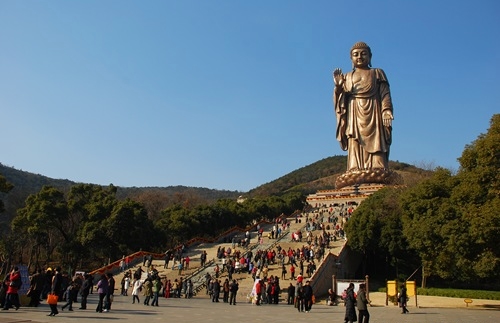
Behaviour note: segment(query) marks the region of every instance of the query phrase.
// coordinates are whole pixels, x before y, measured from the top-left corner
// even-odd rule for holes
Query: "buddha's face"
[[[356,48],[351,51],[351,59],[355,68],[368,68],[371,61],[371,54],[369,50],[370,49],[362,48]]]

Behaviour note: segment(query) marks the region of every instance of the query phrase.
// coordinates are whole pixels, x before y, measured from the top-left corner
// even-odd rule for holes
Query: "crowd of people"
[[[279,242],[274,243],[271,248],[245,249],[242,243],[233,239],[231,246],[219,246],[215,256],[220,260],[214,265],[212,273],[206,273],[205,281],[206,291],[213,303],[220,301],[235,306],[239,285],[233,274],[247,274],[251,276],[259,293],[257,304],[278,304],[282,292],[287,293],[286,304],[293,304],[299,311],[310,312],[314,297],[309,281],[302,284],[302,277],[312,277],[316,269],[318,261],[325,255],[325,251],[336,234],[328,232],[320,212],[314,211],[301,219],[305,221],[304,244],[297,248],[282,248]],[[183,278],[184,271],[189,270],[191,259],[184,249],[166,251],[163,269],[173,269],[168,278],[160,275],[153,262],[152,254],[144,254],[142,263],[132,272],[130,257],[125,256],[120,260],[119,270],[122,276],[118,289],[115,286],[114,276],[110,273],[101,275],[94,283],[94,275],[77,273],[73,278],[63,273],[59,267],[55,269],[39,270],[30,277],[29,295],[31,299],[29,306],[37,306],[51,294],[57,295],[59,302],[63,302],[60,310],[73,311],[73,304],[79,301],[81,310],[87,309],[87,296],[94,291],[98,294],[98,300],[95,310],[100,313],[110,311],[115,291],[120,289],[120,295],[131,297],[131,303],[149,306],[158,306],[162,298],[192,298],[196,292],[192,279]],[[5,278],[2,288],[6,294],[3,298],[0,289],[0,304],[4,310],[19,308],[19,298],[15,296],[16,287],[9,283],[16,280],[16,270]],[[290,222],[285,218],[277,218],[267,237],[272,240],[280,237],[284,229],[290,229]],[[201,268],[206,264],[208,255],[205,250],[199,256]],[[262,243],[264,229],[257,227],[257,242]],[[288,288],[282,290],[280,282],[288,279],[293,281]],[[50,316],[59,315],[57,304],[51,306]],[[270,275],[270,266],[276,266],[281,273]],[[247,245],[250,240],[250,233],[246,231],[244,240]],[[142,275],[146,271],[146,278]]]

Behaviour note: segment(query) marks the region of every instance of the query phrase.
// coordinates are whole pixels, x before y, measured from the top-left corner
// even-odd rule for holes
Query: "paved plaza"
[[[253,285],[253,279],[247,274],[234,274],[241,284],[237,300],[238,304],[234,306],[222,302],[214,303],[210,301],[203,290],[192,299],[172,299],[160,298],[158,307],[145,306],[141,303],[132,304],[132,296],[123,296],[115,295],[111,311],[107,313],[96,313],[97,293],[89,295],[87,310],[78,310],[79,304],[75,303],[73,312],[61,311],[62,301],[58,304],[59,315],[52,317],[47,316],[51,311],[45,302],[36,308],[22,307],[18,310],[0,311],[0,323],[15,323],[30,322],[34,323],[51,322],[74,323],[121,322],[148,323],[158,322],[181,323],[285,323],[297,323],[301,321],[326,323],[331,322],[343,323],[345,310],[344,306],[326,306],[324,301],[314,305],[310,313],[300,313],[292,306],[286,305],[282,299],[287,296],[282,292],[280,304],[256,306],[247,302],[246,297]],[[369,309],[371,323],[397,323],[401,322],[418,323],[487,323],[500,322],[500,301],[476,300],[466,309],[463,299],[425,296],[418,296],[418,308],[415,303],[415,299],[411,298],[408,304],[410,313],[403,315],[398,307],[392,304],[385,306],[385,293],[370,292],[369,296],[373,304]],[[222,246],[227,247],[232,244],[213,243],[196,246],[188,249],[193,261],[192,265],[196,269],[201,251],[206,250],[210,259],[215,258],[217,247]],[[153,264],[160,270],[160,274],[176,278],[178,273],[168,268],[163,270],[163,260],[155,260]],[[296,246],[291,242],[283,239],[280,243],[286,248]],[[344,241],[338,241],[334,246],[333,252],[338,253]],[[300,230],[303,225],[292,222],[291,231]],[[260,248],[267,249],[272,242],[265,238]],[[119,282],[122,274],[117,274],[114,279]],[[276,265],[272,265],[270,270],[278,270]],[[289,280],[283,280],[284,286],[288,286]],[[140,295],[140,300],[144,301],[144,296]],[[134,271],[141,263],[132,268]]]
[[[111,311],[107,313],[96,313],[97,294],[91,294],[89,298],[88,310],[78,310],[79,304],[75,304],[73,312],[61,311],[60,307],[64,304],[60,302],[58,307],[60,313],[55,317],[48,317],[49,307],[45,303],[36,308],[23,307],[18,310],[0,311],[0,323],[43,322],[76,322],[80,323],[111,322],[173,322],[202,323],[212,322],[223,323],[261,322],[288,323],[301,321],[316,322],[334,322],[343,323],[345,307],[341,306],[328,306],[320,304],[314,305],[310,313],[300,313],[294,308],[285,304],[256,306],[245,302],[245,295],[238,295],[239,302],[235,307],[224,302],[214,303],[204,296],[196,297],[192,299],[160,299],[160,306],[156,307],[146,306],[141,303],[132,304],[130,296],[116,296]],[[497,307],[498,302],[492,302],[492,309],[458,308],[439,308],[427,307],[421,308],[409,307],[410,313],[403,315],[397,306],[374,302],[373,306],[369,308],[371,323],[394,323],[398,322],[421,323],[485,323],[500,322],[500,312]]]

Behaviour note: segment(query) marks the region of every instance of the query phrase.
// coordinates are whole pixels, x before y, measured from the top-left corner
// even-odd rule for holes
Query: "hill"
[[[285,193],[291,191],[298,191],[306,195],[314,193],[319,190],[334,189],[336,177],[345,171],[347,166],[347,156],[333,156],[321,160],[309,165],[302,167],[273,181],[262,185],[249,191],[247,195],[254,196],[265,196]],[[408,164],[397,161],[389,161],[390,169],[394,170],[402,176],[405,184],[410,185],[419,181],[424,177],[429,175],[430,171],[424,170]]]
[[[257,187],[246,193],[236,191],[220,190],[198,187],[177,186],[159,187],[117,187],[117,198],[122,199],[128,198],[149,204],[149,207],[164,208],[175,203],[188,204],[193,205],[211,203],[219,199],[226,198],[234,199],[241,195],[246,194],[250,197],[263,197],[273,195],[278,195],[293,191],[299,192],[305,195],[313,193],[319,190],[333,189],[336,177],[345,171],[347,160],[346,156],[332,156],[300,168],[275,180]],[[66,192],[74,185],[81,184],[67,179],[55,179],[6,166],[0,163],[0,172],[14,187],[9,194],[0,194],[0,198],[4,201],[6,211],[0,215],[0,225],[8,223],[15,215],[17,209],[22,208],[27,197],[31,194],[37,193],[44,185],[49,185]],[[408,164],[392,161],[389,167],[402,175],[406,184],[416,183],[429,172]]]
[[[29,195],[37,193],[44,186],[52,186],[64,192],[68,192],[71,187],[78,184],[83,184],[66,179],[55,179],[6,166],[0,163],[0,174],[6,178],[7,182],[11,183],[14,187],[8,194],[0,193],[0,199],[5,203],[5,212],[0,214],[0,226],[7,224],[16,214],[16,210],[23,207],[26,199]],[[237,191],[219,190],[204,188],[181,186],[170,186],[168,187],[118,187],[117,192],[117,198],[122,199],[131,198],[139,201],[154,197],[163,201],[162,205],[167,205],[170,203],[181,203],[188,200],[192,203],[209,203],[222,198],[236,198],[243,193]]]

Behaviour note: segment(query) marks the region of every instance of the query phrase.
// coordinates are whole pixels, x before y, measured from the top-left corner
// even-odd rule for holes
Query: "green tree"
[[[92,261],[99,261],[101,264],[106,263],[110,255],[110,240],[107,234],[106,221],[111,215],[113,210],[118,203],[116,199],[116,188],[112,184],[106,188],[98,185],[86,184],[80,184],[72,187],[68,195],[68,200],[69,210],[73,217],[78,220],[80,224],[78,229],[75,234],[76,239],[81,247],[82,253],[82,258]]]
[[[368,274],[372,275],[378,272],[384,275],[385,280],[390,277],[399,276],[401,267],[406,270],[413,270],[415,265],[415,255],[409,247],[405,237],[402,232],[401,210],[399,202],[399,197],[402,191],[400,188],[385,188],[378,191],[364,201],[355,211],[348,222],[345,229],[348,239],[347,244],[354,250],[361,252],[365,257],[363,264],[363,275]],[[371,268],[370,274],[366,268]]]
[[[472,144],[467,145],[459,160],[461,167],[457,175],[459,183],[454,189],[451,196],[452,202],[458,209],[462,217],[462,225],[466,226],[467,236],[465,241],[460,242],[467,246],[460,249],[463,257],[459,263],[461,270],[467,273],[466,278],[471,279],[479,278],[484,281],[500,278],[500,251],[498,247],[500,243],[500,124],[500,113],[492,117],[489,128],[486,134],[481,134]]]
[[[488,132],[479,136],[473,143],[467,146],[459,159],[461,168],[455,177],[448,170],[438,169],[432,177],[409,189],[402,199],[402,207],[404,215],[404,231],[411,247],[418,251],[425,269],[426,275],[435,275],[447,280],[478,284],[491,282],[493,278],[496,282],[500,276],[500,252],[497,247],[500,242],[500,200],[499,196],[500,186],[500,115],[494,115]]]
[[[108,243],[108,258],[115,259],[121,257],[121,255],[130,253],[141,249],[146,250],[151,250],[155,248],[155,243],[160,241],[152,222],[148,218],[147,213],[143,205],[134,201],[127,199],[116,204],[109,217],[103,223],[103,230],[105,230]]]
[[[453,206],[450,202],[450,196],[452,189],[456,184],[456,180],[452,176],[449,170],[438,168],[432,177],[405,191],[401,198],[401,207],[403,211],[403,231],[411,248],[415,250],[419,255],[425,270],[425,276],[438,275],[442,277],[448,277],[453,274],[453,268],[447,268],[445,264],[452,262],[452,255],[448,248],[448,240],[454,238],[449,235],[457,228],[455,224],[459,220]]]
[[[42,249],[45,251],[46,261],[52,261],[54,250],[60,246],[66,244],[71,244],[73,238],[67,229],[67,218],[68,210],[66,201],[63,192],[49,186],[44,186],[39,193],[30,195],[26,201],[26,206],[18,211],[18,215],[13,219],[12,224],[13,233],[17,235],[21,243],[25,243],[31,247],[30,262],[31,262],[33,254],[38,261]]]

